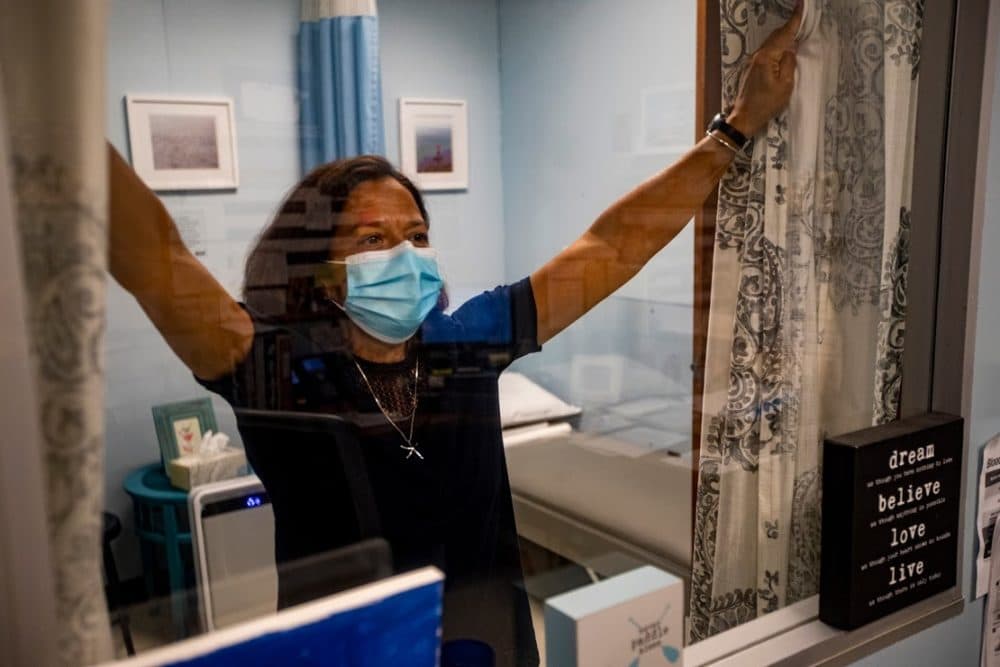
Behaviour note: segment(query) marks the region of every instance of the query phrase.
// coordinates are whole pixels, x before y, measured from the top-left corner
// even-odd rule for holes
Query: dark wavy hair
[[[320,278],[328,268],[333,238],[342,222],[341,215],[353,190],[361,183],[389,178],[396,180],[408,190],[425,221],[430,221],[421,193],[411,181],[381,156],[366,155],[328,163],[313,169],[286,196],[273,219],[259,236],[248,256],[244,271],[243,298],[250,311],[287,321],[339,317],[340,310],[330,304]]]

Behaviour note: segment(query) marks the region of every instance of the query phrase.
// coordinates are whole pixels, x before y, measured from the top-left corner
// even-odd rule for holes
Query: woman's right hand
[[[739,92],[731,113],[727,116],[727,122],[748,137],[755,135],[777,114],[787,106],[794,86],[796,37],[802,17],[802,0],[798,3],[787,23],[770,35],[760,48],[751,56],[749,64],[743,75]]]

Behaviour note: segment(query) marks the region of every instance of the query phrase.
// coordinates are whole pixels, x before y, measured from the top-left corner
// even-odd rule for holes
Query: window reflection
[[[199,565],[211,573],[211,622],[189,620],[181,635],[218,627],[429,564],[445,571],[444,641],[473,638],[489,643],[499,664],[536,664],[544,599],[649,563],[691,580],[692,640],[701,639],[813,593],[818,557],[817,471],[820,437],[892,417],[905,271],[907,175],[912,114],[881,133],[901,138],[888,153],[865,143],[873,95],[822,69],[824,48],[844,53],[866,26],[807,1],[798,58],[830,84],[831,115],[813,119],[801,95],[773,122],[791,90],[789,49],[796,29],[777,39],[771,78],[759,74],[740,97],[738,75],[750,53],[790,16],[792,2],[771,3],[754,26],[728,25],[722,35],[743,45],[724,64],[728,121],[757,140],[738,158],[725,131],[703,139],[692,153],[694,5],[591,2],[579,7],[513,1],[483,6],[382,1],[378,21],[387,159],[312,160],[300,181],[297,163],[317,147],[298,147],[317,120],[294,115],[295,68],[286,44],[299,30],[290,7],[261,6],[260,31],[233,38],[233,53],[202,78],[195,64],[214,44],[212,7],[115,5],[110,26],[109,97],[144,88],[182,85],[143,73],[135,63],[135,35],[155,28],[170,36],[163,59],[201,89],[215,77],[234,94],[242,176],[237,192],[152,195],[124,160],[112,154],[112,273],[124,290],[113,290],[109,333],[109,496],[115,498],[128,471],[153,459],[146,416],[151,405],[211,393],[221,428],[243,447],[267,502],[228,511],[202,506]],[[396,100],[422,87],[469,98],[470,185],[465,192],[427,192],[397,169]],[[686,223],[724,175],[713,282],[705,396],[691,396],[692,234]],[[902,110],[913,106],[913,79],[895,77],[882,93]],[[113,114],[108,137],[126,156],[122,116]],[[692,442],[691,412],[705,400],[701,440]],[[133,577],[139,560],[127,548],[118,550]],[[821,140],[801,128],[829,120]],[[184,221],[201,220],[197,247]],[[186,587],[205,586],[188,565]],[[746,556],[774,543],[760,561]]]
[[[347,235],[332,235],[334,219],[354,212],[334,211],[330,201],[338,197],[313,183],[283,200],[271,231],[255,242],[244,272],[238,252],[223,260],[226,248],[213,242],[209,228],[202,260],[231,294],[242,286],[245,310],[234,310],[217,290],[212,296],[198,286],[210,284],[208,275],[186,280],[182,275],[190,260],[177,261],[169,280],[183,283],[189,310],[154,319],[178,355],[221,396],[235,405],[240,438],[257,473],[267,488],[275,521],[278,562],[282,563],[334,549],[347,548],[366,535],[390,533],[395,570],[433,561],[451,572],[452,609],[493,586],[477,569],[487,553],[502,571],[491,599],[519,608],[494,614],[490,636],[499,652],[516,644],[531,661],[530,624],[525,624],[527,596],[510,585],[521,578],[510,495],[504,473],[497,409],[497,375],[507,364],[537,346],[539,323],[529,315],[535,295],[528,282],[515,283],[469,307],[470,296],[509,281],[499,249],[478,219],[497,220],[494,212],[471,210],[480,191],[429,196],[426,210],[412,209],[419,197],[408,191],[401,210],[370,219],[345,221],[345,227],[355,225]],[[628,339],[629,319],[640,317],[651,321],[641,329],[679,329],[668,352],[661,351],[650,334],[628,343],[636,351],[623,354],[599,342],[603,333],[593,327],[604,318],[596,312],[578,338],[593,341],[580,348],[572,338],[553,351],[551,364],[525,365],[522,384],[515,384],[506,396],[536,402],[527,395],[547,388],[560,398],[558,408],[531,414],[514,405],[511,425],[523,429],[508,436],[529,440],[506,454],[539,452],[552,460],[545,467],[530,458],[523,467],[510,463],[511,479],[519,479],[532,471],[558,473],[559,447],[568,448],[596,480],[602,460],[611,457],[633,463],[636,475],[645,469],[638,456],[661,449],[659,435],[663,421],[656,398],[664,371],[646,372],[645,388],[636,388],[636,379],[644,373],[644,351],[671,377],[670,425],[678,425],[669,442],[678,455],[690,450],[683,413],[689,410],[686,351],[687,251],[677,247],[682,267],[669,260],[658,260],[670,297],[647,283],[636,283],[622,299],[605,306],[617,310],[616,335]],[[352,340],[367,340],[348,327],[349,313],[364,313],[364,300],[350,300],[351,275],[361,276],[371,265],[337,264],[354,253],[389,250],[407,241],[414,247],[404,253],[408,264],[418,261],[426,230],[405,228],[419,218],[430,223],[431,242],[441,255],[447,296],[435,301],[418,349],[392,359],[367,358],[353,347]],[[559,221],[558,235],[540,239],[536,231],[556,230],[530,213],[511,234],[519,237],[512,249],[517,260],[532,264],[509,275],[515,281],[529,275],[582,230],[616,196],[676,157],[647,127],[641,147],[624,134],[610,157],[640,162],[616,177],[618,185],[574,211],[571,193],[550,195],[566,212],[549,220]],[[582,309],[599,298],[579,277],[584,264],[576,260],[546,281],[561,300]],[[610,123],[621,125],[621,113],[636,113],[631,122],[638,129],[641,119],[634,110],[642,90],[661,85],[661,76],[646,73],[629,84],[628,101],[618,108],[594,109],[592,117],[606,131]],[[280,197],[276,193],[270,203],[225,204],[222,213],[228,224],[245,224],[243,243],[251,241]],[[670,560],[658,555],[661,538],[645,540],[636,521],[638,554],[598,567],[601,576],[619,571],[652,552],[662,561],[682,560],[686,547],[675,545]],[[419,22],[403,19],[408,9],[382,2],[382,28],[412,40],[419,34]],[[558,431],[572,419],[571,434],[585,446],[556,441],[553,448],[537,449],[539,425],[551,420]],[[537,547],[523,555],[539,575],[575,555],[572,551],[550,552]],[[246,117],[264,113],[260,106],[248,108],[237,102],[244,182],[255,156],[244,148]],[[483,633],[481,620],[446,610],[455,635]],[[572,496],[583,487],[568,481],[561,492],[567,497],[555,505],[561,512],[554,526],[563,526],[574,513]],[[199,207],[205,196],[163,195],[170,215]],[[385,86],[396,86],[405,63],[393,61],[393,48],[383,47]],[[511,130],[511,143],[520,142],[539,175],[555,172],[545,153],[529,156],[518,131]],[[487,538],[477,534],[436,541],[417,535],[444,531],[494,533]],[[247,350],[231,344],[245,333],[244,311],[254,323],[254,337]],[[466,249],[458,243],[473,224],[484,241]],[[216,400],[222,428],[236,437],[230,412]],[[300,595],[285,596],[284,575],[279,572],[278,595],[282,605],[300,600]],[[556,126],[567,109],[556,95],[559,106],[546,122]],[[634,220],[641,225],[653,224],[655,205]],[[449,466],[442,470],[441,448],[456,448]],[[616,523],[613,502],[597,527]],[[603,445],[593,436],[612,432],[632,433],[631,438],[605,437]],[[155,262],[155,249],[140,272],[140,280],[149,280],[149,266]],[[690,143],[685,121],[682,137],[674,137],[674,145],[686,147]],[[683,87],[666,98],[690,100],[691,91]],[[545,322],[549,335],[569,323],[563,320]],[[557,544],[544,535],[553,529],[546,524],[536,536],[551,547]],[[417,397],[413,438],[406,422]],[[637,495],[622,494],[634,504],[655,507]],[[604,545],[586,557],[590,568],[603,553]],[[406,338],[407,331],[381,331],[385,338]],[[364,490],[369,489],[369,512],[360,510]],[[401,509],[381,511],[392,495]],[[645,311],[649,292],[657,293],[652,312]],[[378,317],[359,320],[370,329],[378,328]],[[530,6],[511,7],[510,22]],[[485,122],[490,114],[472,115],[472,125]],[[602,270],[615,270],[614,258],[602,261]],[[210,326],[218,332],[206,343],[203,332]],[[662,107],[650,100],[650,119]],[[247,185],[232,197],[246,201]],[[380,267],[395,267],[398,256],[390,258]],[[191,392],[190,384],[178,378],[175,384]],[[672,212],[680,227],[687,215]],[[689,510],[680,507],[675,515],[686,518]],[[498,505],[500,510],[483,511],[483,505]],[[382,463],[364,460],[374,455],[384,458]],[[141,255],[141,248],[129,246],[131,255]],[[532,480],[522,479],[528,497]],[[481,151],[485,146],[472,142],[472,151]],[[545,193],[536,189],[530,196],[537,199]],[[128,284],[134,294],[144,286]],[[688,67],[677,67],[690,80]],[[237,361],[236,373],[226,367]],[[483,209],[499,208],[486,201]],[[250,124],[250,132],[265,130]],[[328,589],[311,589],[313,596]]]

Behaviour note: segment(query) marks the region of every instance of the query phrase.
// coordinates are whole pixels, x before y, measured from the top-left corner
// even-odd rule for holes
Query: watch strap
[[[712,120],[707,130],[709,133],[718,132],[725,136],[742,150],[749,143],[749,139],[741,132],[735,128],[726,121],[726,116],[722,113],[718,113]]]

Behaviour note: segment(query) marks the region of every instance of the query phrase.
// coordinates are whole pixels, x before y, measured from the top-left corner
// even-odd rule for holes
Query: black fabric
[[[279,597],[283,605],[293,602],[281,594],[282,566],[376,537],[388,541],[396,573],[432,564],[445,572],[444,639],[474,638],[488,642],[496,652],[498,665],[538,665],[538,656],[522,573],[499,417],[498,374],[517,357],[538,349],[534,299],[528,279],[477,296],[457,311],[453,320],[436,312],[434,342],[414,346],[421,373],[414,440],[424,458],[407,457],[399,434],[388,424],[360,380],[352,357],[330,346],[335,337],[320,324],[278,324],[254,317],[256,337],[252,351],[234,372],[217,381],[198,381],[233,404],[249,461],[270,495],[275,518],[275,552],[279,567]],[[261,427],[239,417],[243,408],[336,414],[344,419],[336,435],[324,429]],[[496,316],[504,319],[501,338],[442,340],[442,330],[474,331],[460,319],[481,323]]]

